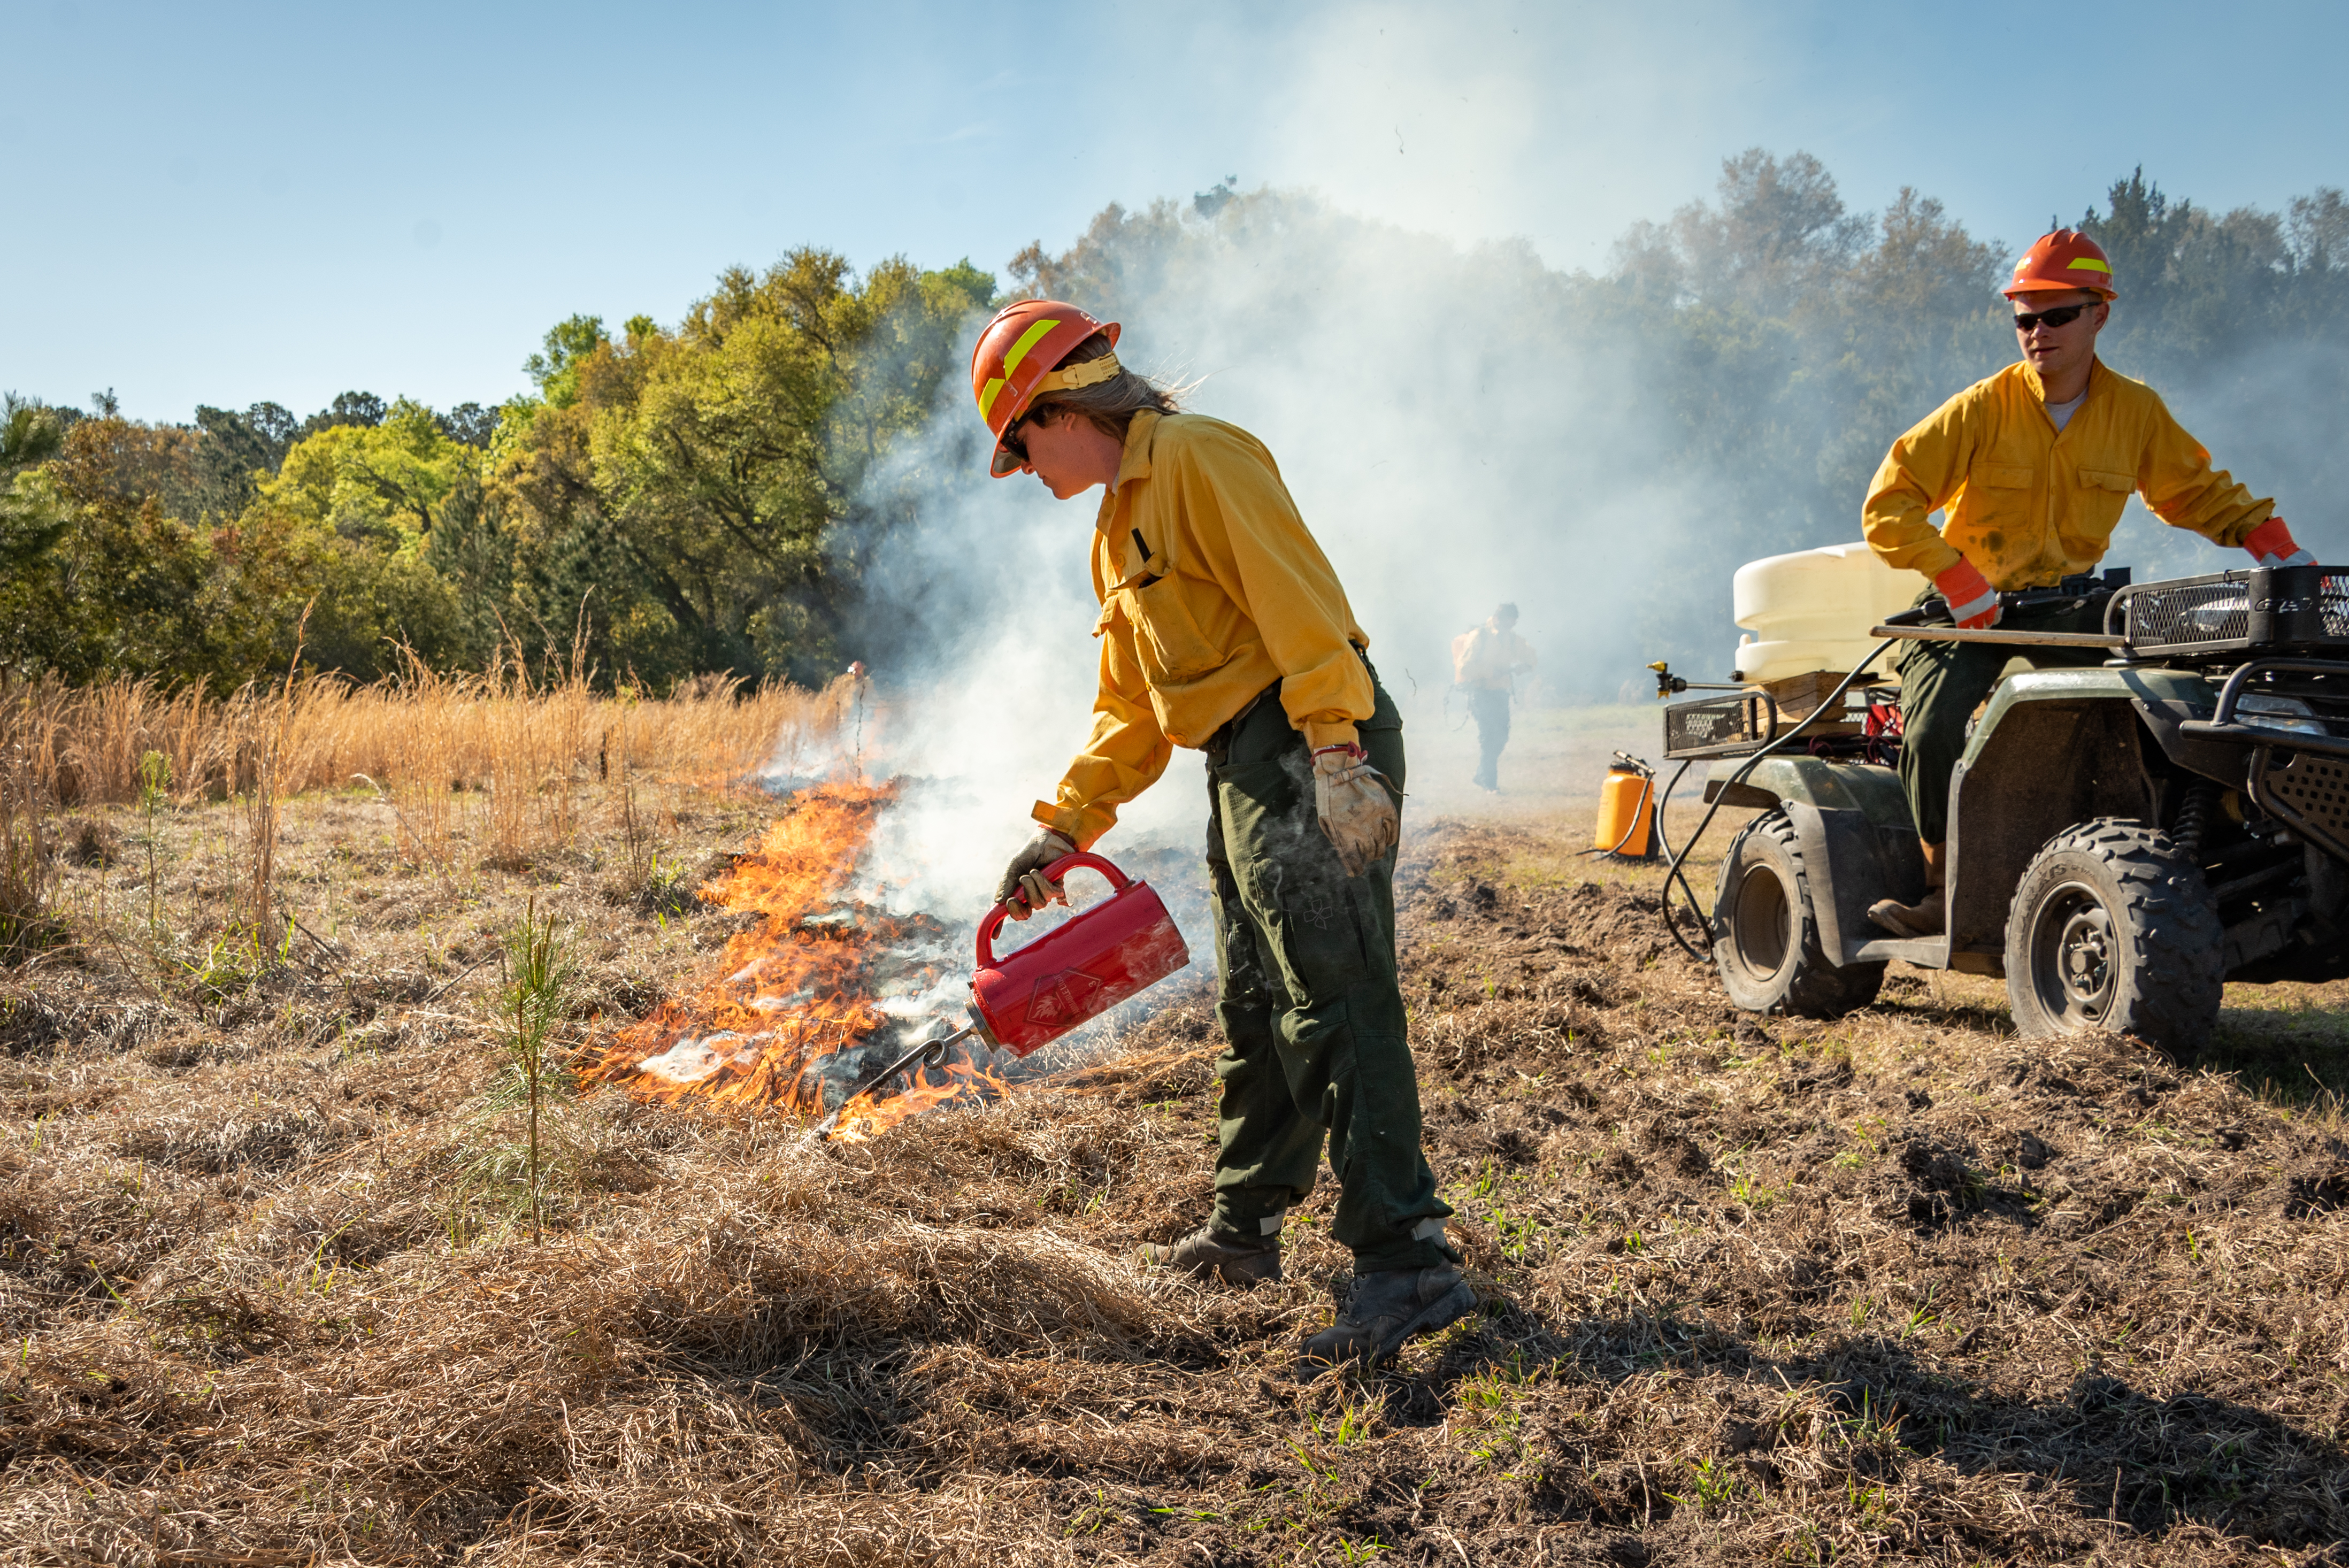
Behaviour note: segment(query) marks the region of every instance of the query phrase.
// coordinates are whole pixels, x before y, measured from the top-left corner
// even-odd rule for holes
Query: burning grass
[[[848,783],[809,788],[788,801],[759,843],[698,891],[709,903],[753,917],[729,939],[720,962],[698,987],[664,1002],[651,1016],[627,1027],[585,1072],[588,1081],[622,1084],[647,1099],[776,1108],[802,1114],[823,1110],[821,1081],[809,1069],[891,1022],[876,1006],[867,975],[874,951],[900,946],[915,935],[905,921],[848,903],[843,896],[870,837],[874,817],[894,796],[887,788]]]
[[[759,802],[685,790],[659,810],[583,779],[570,842],[512,872],[486,863],[487,822],[462,822],[461,889],[402,856],[395,805],[367,790],[287,801],[277,854],[289,904],[318,935],[203,979],[148,962],[143,858],[58,862],[73,947],[7,979],[0,1039],[0,1305],[13,1353],[0,1373],[0,1540],[23,1562],[1176,1563],[2317,1562],[2341,1542],[2349,1152],[2334,1102],[2177,1069],[2116,1038],[2023,1046],[1985,989],[1947,977],[1896,976],[1880,1006],[1831,1026],[1742,1018],[1665,940],[1637,882],[1504,877],[1551,851],[1545,835],[1450,825],[1417,841],[1404,876],[1405,965],[1433,1154],[1488,1306],[1386,1371],[1294,1383],[1294,1345],[1329,1317],[1346,1260],[1326,1236],[1327,1189],[1296,1217],[1285,1284],[1244,1295],[1141,1274],[1130,1249],[1197,1222],[1211,1154],[1213,1021],[1195,979],[1095,1065],[984,1106],[915,1117],[865,1143],[809,1146],[770,1093],[671,1104],[591,1086],[552,1109],[546,1241],[531,1244],[498,1081],[496,938],[533,898],[575,933],[580,985],[558,1037],[582,1065],[753,1009],[739,944],[777,920],[792,948],[844,891],[799,863]],[[165,916],[207,885],[203,845],[236,841],[226,805],[164,811]],[[738,878],[735,905],[647,896],[638,833],[668,862]],[[137,811],[97,808],[91,823],[136,847]]]
[[[732,936],[713,972],[690,992],[665,1001],[651,1016],[620,1031],[581,1076],[657,1103],[759,1107],[810,1119],[840,1112],[829,1136],[852,1142],[877,1136],[906,1118],[968,1096],[997,1098],[1009,1087],[992,1067],[962,1048],[906,1081],[858,1087],[920,1040],[944,1036],[968,994],[968,952],[935,916],[897,914],[849,896],[877,819],[897,798],[892,787],[836,780],[802,789],[790,798],[758,844],[698,891],[709,903],[752,918]]]

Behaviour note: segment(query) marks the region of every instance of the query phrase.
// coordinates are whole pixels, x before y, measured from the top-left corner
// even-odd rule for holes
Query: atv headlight
[[[2247,717],[2260,727],[2327,738],[2330,733],[2323,722],[2315,717],[2310,705],[2302,699],[2279,696],[2253,694],[2240,698],[2236,709],[2238,716]]]

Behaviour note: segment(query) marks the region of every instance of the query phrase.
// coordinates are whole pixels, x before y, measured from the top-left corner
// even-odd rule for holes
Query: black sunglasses
[[[2043,325],[2052,328],[2067,326],[2093,305],[2075,304],[2030,314],[2016,314],[2013,318],[2014,328],[2021,333],[2027,333]]]
[[[1022,466],[1030,461],[1024,447],[1024,441],[1019,433],[1025,425],[1035,417],[1031,411],[1020,416],[1007,426],[999,441],[999,447],[1012,456]]]

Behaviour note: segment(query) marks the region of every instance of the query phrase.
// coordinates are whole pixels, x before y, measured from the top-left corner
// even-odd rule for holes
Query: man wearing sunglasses
[[[2314,559],[2297,545],[2272,505],[2211,465],[2208,451],[2179,426],[2154,390],[2102,365],[2095,347],[2116,296],[2110,262],[2094,241],[2073,230],[2044,234],[2017,263],[2004,296],[2012,303],[2020,361],[1959,394],[1896,441],[1874,478],[1863,511],[1866,540],[1889,565],[1922,573],[1961,626],[2085,633],[2101,630],[2097,609],[2023,612],[2002,620],[1998,592],[2054,585],[2063,576],[2088,572],[2103,558],[2129,495],[2136,492],[2162,521],[2248,552],[2260,565],[2302,564]],[[1877,924],[1907,938],[1943,933],[1948,789],[1972,712],[1995,686],[2010,656],[2020,654],[2040,667],[2101,663],[2103,652],[1917,640],[1899,656],[1904,735],[1900,772],[1923,848],[1929,891],[1915,905],[1880,900],[1868,913]]]
[[[1355,1287],[1335,1324],[1306,1341],[1305,1368],[1390,1356],[1408,1338],[1453,1323],[1475,1307],[1423,1148],[1421,1110],[1396,963],[1392,882],[1405,762],[1401,717],[1371,666],[1344,591],[1262,444],[1237,427],[1179,409],[1171,393],[1121,364],[1113,350],[1121,329],[1061,301],[1012,304],[983,330],[972,360],[972,388],[994,444],[993,474],[1033,473],[1058,500],[1102,489],[1088,542],[1096,596],[1099,680],[1090,735],[1003,875],[997,898],[1019,920],[1056,895],[1051,866],[1111,829],[1119,807],[1157,780],[1178,745],[1206,754],[1207,858],[1219,973],[1219,1123],[1211,1213],[1190,1235],[1142,1248],[1143,1263],[1243,1287],[1280,1279],[1283,1218],[1314,1186],[1325,1140],[1339,1190],[1328,1233],[1354,1253]]]

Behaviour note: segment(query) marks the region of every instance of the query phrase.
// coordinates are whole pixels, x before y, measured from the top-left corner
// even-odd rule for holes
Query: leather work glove
[[[1313,753],[1316,809],[1320,826],[1335,848],[1349,877],[1359,876],[1399,841],[1399,812],[1382,775],[1368,762],[1364,749],[1356,744],[1321,748]]]
[[[1972,563],[1963,559],[1933,578],[1934,585],[1948,605],[1954,624],[1961,629],[1982,629],[1994,626],[2001,616],[2001,607],[1996,592]]]
[[[2315,557],[2309,551],[2297,545],[2282,518],[2271,516],[2244,538],[2243,546],[2259,565],[2270,568],[2316,564]]]
[[[1011,860],[999,885],[996,895],[1014,920],[1023,921],[1048,903],[1064,898],[1059,884],[1045,880],[1044,871],[1063,857],[1076,851],[1074,844],[1058,831],[1047,829],[1040,830]]]

